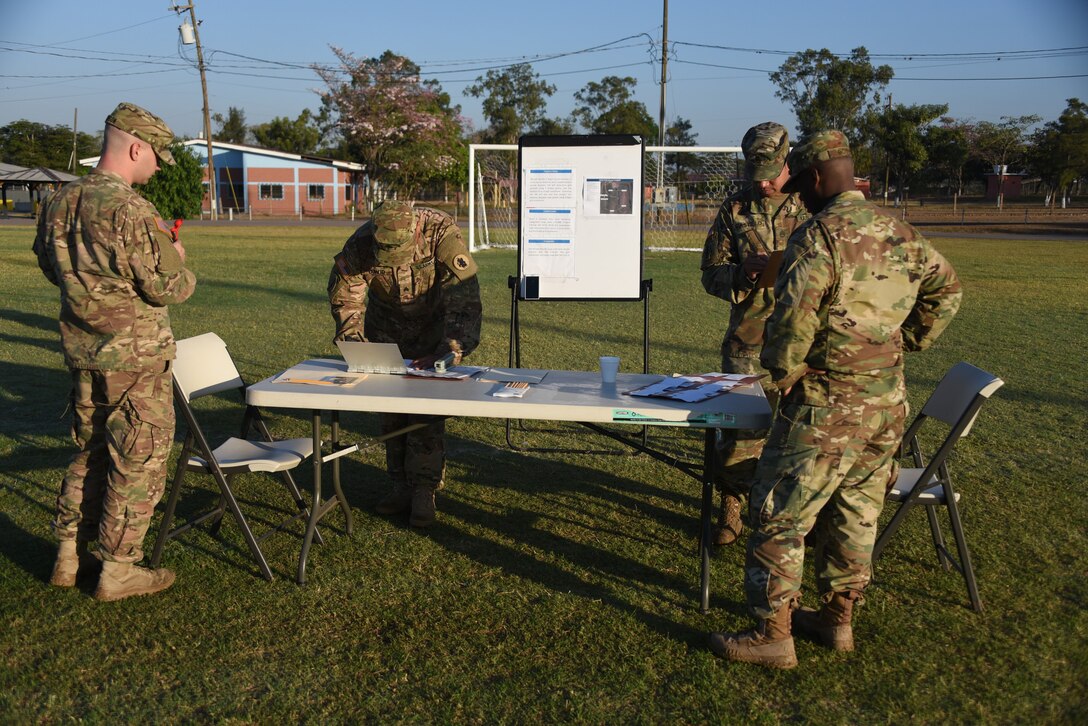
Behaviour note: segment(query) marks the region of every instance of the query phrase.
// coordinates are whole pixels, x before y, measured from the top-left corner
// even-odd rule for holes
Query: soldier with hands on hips
[[[162,591],[175,581],[171,570],[138,567],[151,516],[164,491],[167,460],[171,449],[175,424],[170,366],[176,352],[167,306],[183,302],[194,292],[196,278],[185,266],[185,248],[151,205],[131,187],[148,182],[161,163],[174,164],[169,147],[175,137],[162,119],[137,106],[122,102],[106,120],[102,154],[94,171],[54,192],[40,210],[33,248],[42,272],[60,291],[60,331],[64,357],[72,379],[73,437],[79,448],[62,482],[53,528],[60,543],[50,583],[57,586],[74,587],[77,577],[101,567],[95,598],[109,601]]]
[[[482,310],[477,267],[453,218],[438,210],[389,199],[375,208],[372,218],[355,232],[335,257],[328,285],[331,312],[337,327],[334,339],[396,343],[416,368],[429,368],[440,358],[452,353],[454,366],[477,347],[480,337]],[[395,514],[410,511],[410,525],[428,528],[435,520],[435,491],[444,484],[444,419],[431,416],[383,413],[380,417],[382,435],[422,422],[425,426],[385,441],[387,468],[394,487],[375,507],[380,514]]]
[[[749,129],[742,140],[746,184],[723,202],[706,239],[701,264],[703,286],[708,293],[729,303],[729,319],[721,348],[723,373],[766,374],[758,359],[763,343],[764,323],[774,307],[773,280],[764,283],[760,279],[772,252],[780,255],[792,233],[809,216],[796,194],[786,194],[781,189],[790,175],[786,161],[789,143],[787,130],[779,124],[767,121]],[[732,544],[740,535],[742,502],[750,491],[767,430],[722,429],[717,442],[718,469],[715,476],[723,499],[714,541],[720,545]],[[764,390],[773,412],[779,394],[768,378],[763,379]]]
[[[895,453],[902,437],[907,410],[902,353],[928,348],[946,328],[962,302],[961,286],[951,265],[917,230],[868,201],[855,188],[851,153],[846,137],[839,131],[823,131],[812,136],[790,154],[786,191],[796,191],[813,216],[791,236],[775,287],[775,309],[768,320],[761,361],[783,395],[759,463],[749,509],[749,535],[744,580],[748,609],[758,622],[753,630],[711,634],[712,651],[726,659],[788,669],[797,664],[791,631],[796,630],[835,650],[853,650],[852,615],[871,577],[871,554],[887,487],[896,477]],[[819,610],[798,608],[804,557],[804,537],[814,529],[816,581],[821,604]]]

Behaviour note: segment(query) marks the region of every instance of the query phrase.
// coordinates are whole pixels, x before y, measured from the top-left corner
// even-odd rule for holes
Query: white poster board
[[[633,135],[578,135],[574,136],[523,136],[519,142],[519,187],[518,298],[524,300],[636,300],[642,297],[643,139]]]

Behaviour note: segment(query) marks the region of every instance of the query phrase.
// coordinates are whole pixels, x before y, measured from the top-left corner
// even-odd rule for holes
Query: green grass
[[[799,669],[781,674],[719,661],[705,646],[709,630],[745,627],[739,546],[724,550],[714,560],[712,610],[706,617],[696,610],[698,484],[647,457],[521,454],[506,447],[501,421],[451,420],[447,487],[439,494],[440,524],[425,535],[371,512],[388,485],[377,451],[347,458],[345,491],[356,513],[356,534],[346,537],[336,513],[327,518],[326,544],[313,547],[307,586],[293,584],[298,539],[280,533],[264,543],[277,580],[260,580],[232,521],[217,539],[197,530],[168,545],[163,563],[178,572],[177,585],[161,596],[98,604],[85,588],[62,592],[47,585],[54,549],[48,525],[59,480],[73,448],[66,437],[66,381],[56,331],[56,292],[40,275],[30,253],[32,227],[0,227],[0,647],[0,720],[18,723],[95,722],[599,722],[1044,723],[1085,722],[1088,645],[1088,545],[1083,466],[1088,415],[1087,243],[940,239],[966,285],[964,308],[935,349],[908,357],[908,382],[915,411],[949,365],[966,359],[1006,379],[953,460],[986,612],[971,612],[961,578],[937,568],[922,513],[914,515],[888,550],[855,625],[859,651],[842,656],[798,640]],[[226,340],[248,380],[269,375],[303,358],[334,354],[324,290],[331,258],[349,232],[344,227],[251,227],[222,225],[187,229],[188,260],[201,281],[192,300],[170,311],[179,338],[215,330]],[[696,253],[647,254],[645,273],[654,280],[651,308],[652,369],[656,372],[714,370],[727,310],[699,287]],[[641,362],[641,304],[536,303],[522,305],[524,366],[588,368],[601,353],[620,354],[628,371]],[[513,251],[480,252],[486,319],[476,363],[505,364]],[[261,522],[286,501],[270,479],[240,479],[242,505]],[[185,516],[216,500],[208,481],[196,479],[178,507]],[[701,437],[669,430],[656,441],[694,460]],[[530,444],[589,444],[582,430],[567,434],[519,433]],[[277,433],[307,435],[306,419],[274,414]],[[375,432],[374,416],[345,416],[349,436]]]

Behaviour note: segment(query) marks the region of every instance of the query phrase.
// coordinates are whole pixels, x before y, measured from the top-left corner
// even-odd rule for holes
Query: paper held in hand
[[[763,375],[710,373],[695,375],[675,375],[657,382],[625,393],[629,395],[665,398],[687,402],[698,402],[724,394],[734,389],[757,382]]]

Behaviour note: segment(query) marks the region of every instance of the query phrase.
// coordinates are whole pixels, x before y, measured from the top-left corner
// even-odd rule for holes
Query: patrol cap
[[[790,170],[790,177],[783,186],[783,191],[788,193],[794,191],[794,186],[801,174],[819,162],[828,161],[839,158],[851,158],[851,152],[848,139],[840,130],[828,130],[816,133],[794,149],[789,155],[787,160]]]
[[[784,126],[773,122],[765,122],[750,128],[743,138],[741,146],[745,161],[745,177],[752,181],[768,181],[777,178],[784,166],[789,148],[788,132]]]
[[[106,124],[132,135],[151,146],[160,160],[169,165],[174,165],[175,161],[169,148],[174,139],[174,134],[167,124],[159,117],[140,107],[130,103],[121,102],[106,119]]]
[[[398,250],[410,244],[414,240],[415,220],[412,205],[406,201],[386,200],[376,207],[371,218],[375,228],[374,235],[377,246],[377,258],[385,264],[395,264],[403,255],[396,254]]]

